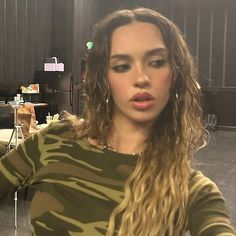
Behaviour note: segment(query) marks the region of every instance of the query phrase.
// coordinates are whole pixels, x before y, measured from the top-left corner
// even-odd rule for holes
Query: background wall
[[[219,122],[228,126],[236,126],[236,112],[230,105],[231,101],[236,101],[236,66],[234,66],[234,57],[236,53],[236,28],[234,22],[236,22],[236,0],[127,0],[31,0],[0,0],[0,84],[32,82],[35,70],[42,70],[44,61],[47,57],[56,56],[65,64],[65,69],[72,72],[74,77],[75,83],[79,88],[81,76],[81,62],[84,58],[85,54],[85,44],[90,39],[93,24],[105,14],[119,8],[140,6],[149,7],[156,9],[174,21],[182,31],[188,42],[199,66],[199,78],[207,98],[210,93],[211,100],[209,104],[205,107],[212,107],[211,112],[216,113],[220,118]],[[223,108],[230,107],[224,114],[220,116],[219,102],[224,104]],[[226,120],[230,115],[232,122]]]
[[[32,81],[32,77],[35,70],[42,69],[43,62],[45,57],[50,56],[51,52],[51,30],[52,0],[0,0],[0,83],[14,83],[18,81],[21,82],[23,81],[28,82]]]
[[[92,26],[98,18],[104,15],[102,4],[103,0],[22,0],[0,0],[0,83],[5,84],[12,82],[16,82],[23,83],[32,81],[35,70],[43,70],[43,63],[47,57],[56,56],[65,64],[65,70],[69,71],[74,70],[76,75],[79,76],[79,69],[80,58],[84,57],[85,42],[90,37]]]

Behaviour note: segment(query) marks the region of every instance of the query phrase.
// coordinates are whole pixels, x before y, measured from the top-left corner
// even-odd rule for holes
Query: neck
[[[116,122],[114,119],[113,122],[112,127],[108,135],[107,140],[107,144],[119,152],[124,153],[139,153],[143,152],[146,146],[145,140],[146,140],[148,136],[150,131],[150,127],[148,127],[145,125],[139,125],[126,122]]]

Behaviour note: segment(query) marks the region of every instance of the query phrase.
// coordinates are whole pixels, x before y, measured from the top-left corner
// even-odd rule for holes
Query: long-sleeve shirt
[[[33,235],[40,236],[56,236],[79,235],[94,236],[105,235],[111,213],[124,196],[124,183],[135,166],[137,161],[137,157],[132,155],[124,154],[105,149],[102,150],[92,145],[85,139],[73,139],[74,135],[70,126],[65,123],[58,122],[34,134],[4,156],[0,158],[0,200],[9,194],[25,186],[29,185],[35,188],[35,194],[31,203],[31,220]],[[189,222],[188,229],[192,236],[232,236],[236,234],[229,221],[224,199],[216,185],[199,171],[193,169],[189,183]]]

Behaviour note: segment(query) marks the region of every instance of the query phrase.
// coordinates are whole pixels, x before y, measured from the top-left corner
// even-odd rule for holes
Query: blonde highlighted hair
[[[113,108],[113,101],[108,86],[106,77],[110,53],[112,32],[118,27],[129,24],[134,21],[151,23],[159,27],[166,45],[169,51],[169,58],[173,71],[173,80],[168,103],[157,119],[147,142],[148,144],[143,154],[139,159],[135,169],[128,178],[125,185],[125,195],[123,200],[114,210],[110,218],[107,235],[111,236],[117,230],[119,236],[143,236],[166,235],[171,236],[184,234],[188,223],[188,199],[189,195],[188,188],[190,173],[190,163],[192,155],[206,142],[206,134],[202,124],[202,112],[200,104],[200,91],[197,79],[195,64],[184,39],[178,28],[169,20],[154,10],[143,8],[137,8],[132,10],[128,9],[117,11],[107,16],[95,25],[93,40],[94,47],[90,50],[87,60],[86,83],[86,107],[84,116],[85,122],[78,126],[78,136],[96,138],[101,144],[106,142],[106,138],[110,128]],[[116,230],[118,214],[122,216]]]

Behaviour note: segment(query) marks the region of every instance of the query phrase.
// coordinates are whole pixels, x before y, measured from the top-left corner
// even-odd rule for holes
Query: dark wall
[[[80,75],[79,67],[80,59],[84,56],[85,44],[89,39],[91,35],[92,25],[106,13],[118,8],[140,6],[151,7],[158,10],[165,15],[175,21],[185,35],[199,64],[200,79],[203,86],[212,87],[236,87],[236,68],[234,65],[234,57],[236,50],[236,28],[234,24],[236,17],[234,10],[236,9],[236,1],[232,0],[197,0],[141,0],[136,1],[116,0],[117,1],[94,0],[0,0],[0,81],[5,83],[17,81],[31,81],[34,71],[42,69],[45,58],[51,56],[58,56],[65,64],[65,70],[74,70],[75,78]]]
[[[43,64],[46,58],[54,56],[58,57],[60,61],[64,63],[66,71],[72,71],[75,83],[74,89],[76,96],[74,96],[74,108],[79,107],[79,97],[78,91],[80,86],[81,72],[81,60],[84,59],[86,43],[91,37],[92,26],[96,21],[104,15],[105,4],[106,0],[12,0],[0,0],[0,87],[3,87],[4,85],[20,87],[19,85],[25,84],[33,82],[35,71],[43,70]],[[78,114],[79,108],[74,111]]]
[[[88,1],[80,0],[74,0],[74,29],[73,48],[73,52],[72,56],[73,60],[72,65],[72,70],[75,77],[75,81],[79,82],[80,81],[81,69],[81,61],[84,57],[86,53],[86,42],[90,40],[91,38],[93,25],[101,18],[105,15],[106,10],[107,2],[106,0],[86,0]]]
[[[215,88],[217,89],[206,90],[204,91],[205,109],[206,110],[208,114],[215,114],[217,118],[218,129],[219,128],[224,128],[225,126],[230,127],[236,127],[236,116],[235,107],[236,97],[236,93],[235,89],[231,89],[227,88],[228,89],[222,89],[224,88],[219,89]]]
[[[56,56],[65,64],[65,70],[70,71],[74,71],[75,78],[79,80],[78,76],[80,75],[79,67],[80,59],[84,56],[85,44],[91,36],[91,30],[94,23],[104,15],[104,8],[105,0],[15,0],[0,0],[0,83],[7,83],[16,82],[21,83],[28,82],[32,82],[35,70],[43,70],[43,63],[47,57]]]
[[[42,70],[44,58],[50,56],[51,52],[51,0],[0,0],[0,83],[22,83],[31,81],[35,70]]]
[[[72,70],[72,52],[74,24],[74,0],[52,0],[52,40],[51,56],[55,56],[60,59],[59,60],[63,62],[65,66],[65,70],[70,71]]]
[[[0,83],[31,81],[34,71],[43,69],[43,63],[46,57],[52,56],[56,56],[65,63],[65,70],[73,70],[76,78],[80,75],[79,67],[80,59],[84,57],[85,44],[91,36],[92,25],[106,13],[118,8],[140,6],[151,7],[158,10],[165,15],[173,20],[180,27],[189,43],[193,53],[196,57],[199,65],[200,79],[203,86],[212,87],[236,87],[236,68],[234,65],[234,57],[236,50],[236,28],[234,24],[236,17],[235,13],[236,5],[236,0],[197,0],[136,0],[111,0],[109,1],[103,0],[0,0]]]

